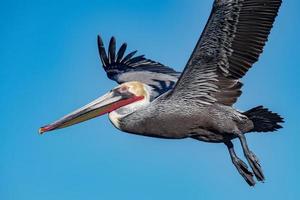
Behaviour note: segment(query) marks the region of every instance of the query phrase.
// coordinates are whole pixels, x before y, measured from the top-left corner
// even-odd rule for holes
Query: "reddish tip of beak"
[[[51,130],[51,127],[49,126],[45,126],[40,128],[39,129],[39,134],[41,134],[41,135],[46,132]]]

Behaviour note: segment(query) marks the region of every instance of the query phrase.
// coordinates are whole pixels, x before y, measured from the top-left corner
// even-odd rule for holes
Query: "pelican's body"
[[[177,100],[171,100],[167,98],[168,92],[152,102],[145,105],[138,110],[127,115],[119,115],[116,113],[124,111],[124,108],[111,112],[109,116],[112,123],[120,130],[135,134],[162,138],[177,139],[191,137],[193,137],[206,142],[223,142],[227,139],[231,139],[235,137],[232,133],[234,129],[244,130],[242,132],[247,132],[253,129],[253,123],[245,116],[231,107],[220,105],[216,105],[204,107],[195,104],[191,104],[185,101]]]
[[[270,132],[279,129],[283,120],[279,115],[259,106],[244,112],[236,110],[233,106],[241,94],[241,89],[243,85],[240,80],[258,59],[266,42],[282,0],[215,0],[211,14],[203,32],[195,48],[182,73],[177,72],[171,68],[141,56],[133,57],[136,51],[124,56],[127,46],[124,42],[116,54],[116,43],[115,38],[111,39],[107,55],[101,37],[98,35],[98,46],[101,60],[108,77],[120,84],[109,92],[101,97],[55,122],[41,128],[40,133],[66,127],[108,113],[110,120],[115,127],[125,132],[141,135],[161,138],[176,139],[191,138],[202,141],[216,143],[223,143],[227,146],[232,162],[240,174],[250,186],[255,186],[254,175],[258,181],[263,181],[264,177],[261,167],[256,156],[249,148],[244,134],[251,132]],[[250,172],[246,164],[236,155],[231,139],[239,138],[245,156],[253,172]]]

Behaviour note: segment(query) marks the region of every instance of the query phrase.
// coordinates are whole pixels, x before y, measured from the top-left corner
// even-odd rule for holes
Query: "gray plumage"
[[[192,101],[196,101],[201,104],[211,104],[215,102],[230,106],[235,103],[237,99],[241,94],[240,90],[242,85],[238,79],[243,77],[251,66],[257,61],[259,56],[262,51],[271,29],[281,3],[281,0],[215,0],[211,14],[204,30],[191,56],[181,77],[172,93],[177,98],[186,98]]]
[[[160,81],[165,81],[164,75],[169,75],[176,80],[176,85],[156,99],[146,106],[121,118],[119,128],[124,131],[141,135],[165,138],[184,138],[188,137],[207,142],[225,143],[228,149],[234,165],[249,185],[253,186],[255,183],[252,172],[248,170],[247,165],[236,156],[231,139],[239,138],[246,158],[252,170],[258,181],[264,181],[264,176],[257,158],[249,149],[244,134],[253,131],[261,132],[274,131],[282,127],[278,124],[284,121],[278,114],[273,113],[262,107],[258,107],[243,113],[231,107],[241,94],[242,84],[240,80],[258,59],[266,42],[282,0],[215,0],[209,19],[201,36],[178,81],[178,74],[167,71],[160,74]],[[151,67],[147,70],[146,64],[142,67],[138,64],[132,64],[132,68],[121,71],[126,74],[117,73],[115,80],[122,82],[129,80],[134,80],[149,84],[147,80]],[[161,64],[142,58],[138,57],[139,62],[154,65],[156,69],[165,68]],[[137,74],[143,76],[142,80],[138,79]],[[125,73],[132,73],[131,76]],[[122,76],[126,77],[122,81]]]

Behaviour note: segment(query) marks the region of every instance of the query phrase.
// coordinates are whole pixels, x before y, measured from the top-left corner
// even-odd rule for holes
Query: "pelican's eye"
[[[120,86],[119,91],[121,93],[127,93],[129,88],[127,88],[129,87],[125,85],[121,87]]]

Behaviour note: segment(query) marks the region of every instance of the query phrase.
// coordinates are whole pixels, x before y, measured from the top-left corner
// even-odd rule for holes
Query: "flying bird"
[[[135,57],[136,51],[126,54],[127,43],[122,44],[116,53],[116,39],[111,37],[107,54],[102,39],[98,35],[98,48],[103,67],[109,79],[116,81],[119,85],[101,97],[56,121],[39,129],[40,134],[45,132],[67,127],[99,116],[108,113],[109,118],[113,125],[122,131],[134,134],[159,138],[176,139],[192,138],[201,141],[213,143],[222,143],[227,146],[232,162],[240,174],[250,186],[254,186],[256,182],[254,176],[259,181],[264,181],[265,177],[257,157],[249,148],[245,135],[251,132],[272,132],[282,128],[283,118],[262,106],[258,106],[245,112],[237,110],[233,106],[242,93],[241,89],[243,85],[241,79],[258,59],[265,45],[281,4],[281,0],[215,0],[207,23],[182,73],[178,72],[173,69],[158,62],[148,59],[143,55]],[[250,167],[237,156],[232,141],[235,137],[239,140],[245,157]]]

